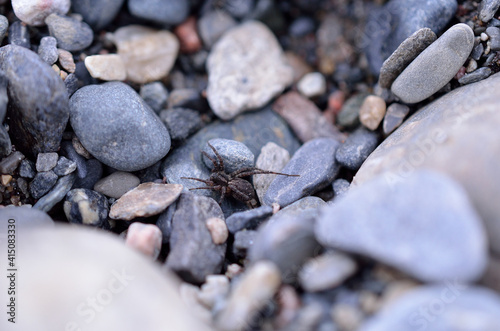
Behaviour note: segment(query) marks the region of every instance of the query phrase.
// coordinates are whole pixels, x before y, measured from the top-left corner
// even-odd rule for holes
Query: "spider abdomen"
[[[243,202],[247,202],[255,198],[255,192],[253,187],[251,183],[244,179],[239,178],[235,178],[229,182],[227,194],[238,200]]]

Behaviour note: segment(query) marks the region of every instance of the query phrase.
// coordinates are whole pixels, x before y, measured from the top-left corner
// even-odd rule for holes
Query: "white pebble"
[[[314,73],[309,73],[304,76],[297,84],[297,88],[300,93],[306,97],[309,98],[315,97],[326,93],[326,82],[325,78],[321,73],[317,72],[312,72]]]
[[[71,4],[71,0],[12,0],[12,5],[15,15],[23,22],[29,25],[40,26],[45,24],[45,18],[53,13],[64,15],[68,12]]]
[[[222,244],[227,241],[228,235],[228,231],[227,226],[224,220],[219,218],[214,217],[206,220],[206,225],[211,235],[212,239],[212,241],[217,245]]]
[[[95,78],[107,81],[122,81],[126,79],[126,69],[124,64],[120,56],[116,54],[108,54],[106,55],[99,55],[87,56],[85,59],[85,66],[89,72],[92,77]]]
[[[127,232],[126,241],[126,245],[127,245],[139,251],[148,256],[150,256],[155,260],[158,256],[161,248],[162,240],[162,232],[156,225],[139,223],[140,222],[135,222],[130,225]]]
[[[486,33],[482,32],[480,36],[480,38],[483,42],[484,41],[488,40],[489,37],[488,36]]]

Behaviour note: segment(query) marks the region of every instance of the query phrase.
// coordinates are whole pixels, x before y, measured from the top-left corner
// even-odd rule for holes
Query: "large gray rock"
[[[96,31],[101,29],[109,24],[114,18],[117,14],[123,4],[124,0],[80,0],[76,1],[72,1],[71,5],[72,11],[82,15],[84,21],[94,28]]]
[[[488,253],[486,234],[479,218],[462,187],[448,177],[441,174],[423,170],[412,173],[406,178],[394,183],[387,181],[385,177],[381,176],[350,191],[336,203],[324,209],[316,224],[316,237],[325,246],[365,255],[396,268],[423,281],[436,282],[443,282],[447,280],[457,280],[463,282],[476,281],[482,274],[486,266]]]
[[[154,164],[166,155],[170,148],[170,137],[165,127],[159,118],[131,87],[121,82],[112,82],[99,85],[89,85],[82,88],[73,94],[70,102],[71,124],[82,145],[96,158],[105,164],[122,171],[133,171],[143,169]]]
[[[496,198],[500,195],[500,178],[497,165],[500,161],[500,134],[497,129],[500,125],[500,114],[498,110],[498,92],[500,88],[500,74],[496,74],[485,80],[456,89],[420,110],[409,119],[379,146],[368,158],[359,170],[353,181],[353,186],[358,186],[384,171],[388,180],[397,181],[405,177],[414,170],[422,168],[434,169],[449,174],[463,185],[486,226],[490,244],[494,252],[500,255],[500,206]]]

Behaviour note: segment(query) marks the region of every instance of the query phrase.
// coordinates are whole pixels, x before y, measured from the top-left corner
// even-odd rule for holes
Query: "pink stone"
[[[135,222],[130,225],[127,232],[126,239],[126,245],[131,247],[154,259],[157,258],[161,249],[162,239],[162,232],[156,225],[139,223],[140,222]]]

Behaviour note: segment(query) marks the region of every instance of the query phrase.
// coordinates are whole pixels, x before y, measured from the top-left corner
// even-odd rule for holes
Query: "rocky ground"
[[[5,270],[18,266],[15,296],[2,290],[0,298],[17,301],[16,324],[2,317],[2,330],[318,330],[322,331],[431,330],[498,330],[500,326],[500,180],[498,168],[500,114],[500,1],[496,0],[352,0],[169,0],[0,0],[0,244],[0,265]],[[15,256],[8,252],[8,230],[16,223]],[[1,276],[1,289],[14,285]]]

